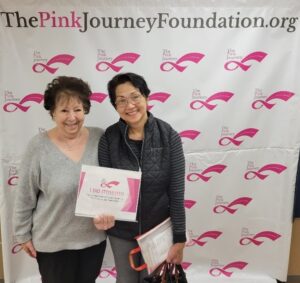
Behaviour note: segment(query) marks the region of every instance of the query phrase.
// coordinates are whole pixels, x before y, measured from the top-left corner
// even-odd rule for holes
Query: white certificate
[[[170,218],[167,218],[166,220],[149,231],[137,237],[136,239],[138,243],[145,262],[147,265],[147,269],[149,274],[161,263],[166,260],[169,250],[173,244],[172,224]]]
[[[96,166],[82,165],[80,176],[76,206],[75,211],[75,215],[79,216],[92,217],[102,214],[107,214],[114,215],[117,220],[132,221],[136,221],[136,216],[138,204],[141,179],[141,171],[134,171],[102,167]]]

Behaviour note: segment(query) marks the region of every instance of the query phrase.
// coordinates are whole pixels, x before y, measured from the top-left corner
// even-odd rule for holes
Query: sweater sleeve
[[[107,138],[105,134],[103,134],[99,142],[98,147],[98,156],[99,166],[106,167],[112,167],[111,162],[109,149],[108,142]]]
[[[36,207],[38,197],[39,189],[39,177],[40,173],[37,144],[36,145],[36,139],[31,141],[27,147],[20,166],[20,173],[19,178],[18,185],[16,189],[16,194],[14,206],[13,217],[13,232],[15,239],[17,243],[23,243],[29,241],[31,238],[32,221],[33,217],[33,213]]]
[[[177,132],[174,129],[171,134],[171,146],[170,144],[171,152],[171,178],[169,190],[170,202],[170,214],[172,222],[173,228],[173,243],[181,243],[186,242],[186,224],[184,202],[185,163],[184,155],[181,140]]]

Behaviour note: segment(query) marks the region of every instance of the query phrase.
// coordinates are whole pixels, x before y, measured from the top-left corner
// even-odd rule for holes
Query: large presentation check
[[[102,167],[96,166],[82,165],[79,182],[77,199],[75,211],[75,215],[79,216],[92,217],[102,214],[107,214],[114,215],[117,220],[132,221],[136,221],[136,216],[139,198],[141,178],[141,171],[134,171]]]

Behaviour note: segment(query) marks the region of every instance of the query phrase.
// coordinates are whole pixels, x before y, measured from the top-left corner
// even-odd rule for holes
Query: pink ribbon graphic
[[[214,104],[210,104],[210,102],[217,100],[222,100],[220,101],[228,102],[230,99],[234,94],[230,92],[219,92],[214,94],[204,101],[200,100],[195,100],[190,103],[190,108],[194,110],[198,110],[202,108],[203,107],[207,108],[208,110],[212,110],[218,105]]]
[[[229,137],[224,137],[219,140],[219,145],[224,146],[228,145],[231,143],[232,143],[237,146],[239,146],[245,140],[238,140],[238,138],[246,136],[251,138],[254,137],[259,130],[254,128],[248,128],[244,130],[243,130],[236,134],[233,138]]]
[[[148,98],[148,101],[159,101],[163,103],[170,97],[170,94],[162,92],[158,92],[156,93],[150,94]],[[148,110],[151,110],[153,107],[153,105],[148,105]]]
[[[275,173],[279,174],[283,172],[287,167],[283,165],[279,164],[268,164],[264,166],[257,171],[249,171],[245,173],[244,177],[246,180],[250,180],[253,179],[257,177],[262,180],[263,180],[270,175],[264,174],[262,174],[262,172],[269,171],[275,172]]]
[[[111,187],[119,185],[119,182],[117,181],[112,181],[108,182],[104,182],[100,184],[102,185],[99,185],[103,188],[113,188]]]
[[[271,109],[276,104],[274,103],[270,103],[270,101],[276,100],[276,99],[284,101],[288,101],[294,94],[293,92],[285,91],[278,91],[269,96],[266,100],[255,100],[252,104],[252,108],[257,110],[263,107],[266,107],[267,109]]]
[[[192,140],[196,139],[196,138],[200,133],[199,131],[191,130],[186,130],[181,132],[180,131],[179,136],[182,138],[187,138]]]
[[[193,207],[196,203],[196,201],[192,200],[184,200],[184,207],[189,209]]]
[[[108,95],[103,93],[92,93],[90,97],[91,102],[92,101],[95,101],[99,103],[101,103],[105,100]]]
[[[25,104],[27,102],[33,102],[38,103],[40,104],[43,100],[44,96],[42,94],[36,93],[32,93],[30,94],[25,96],[19,103],[11,102],[6,103],[3,107],[3,110],[6,112],[14,112],[18,109],[19,109],[24,112],[28,112],[26,111],[31,107],[22,105]]]
[[[212,276],[217,277],[222,275],[222,274],[226,276],[227,277],[232,277],[230,276],[234,273],[226,270],[231,269],[236,269],[243,270],[248,264],[248,263],[241,261],[237,261],[228,264],[222,268],[212,268],[209,272]]]
[[[189,61],[197,64],[205,55],[200,53],[192,52],[194,53],[188,53],[179,58],[175,63],[171,61],[167,61],[161,64],[160,67],[161,71],[169,72],[170,71],[174,69],[175,69],[180,72],[182,72],[188,67],[186,66],[182,66],[180,65],[181,63]]]
[[[116,268],[114,267],[111,269],[105,268],[101,269],[100,273],[98,277],[101,278],[107,278],[111,276],[112,277],[116,278],[117,276]]]
[[[211,178],[213,176],[207,176],[205,175],[214,172],[212,173],[217,173],[221,174],[225,169],[228,166],[220,164],[216,164],[216,165],[211,166],[206,169],[200,173],[191,173],[187,175],[187,180],[191,182],[194,182],[200,180],[200,179],[206,182],[208,182]]]
[[[246,71],[252,66],[245,64],[245,63],[252,60],[259,62],[261,62],[267,55],[267,53],[258,51],[256,52],[251,53],[244,58],[239,62],[239,61],[232,60],[227,62],[224,66],[226,70],[231,71],[238,69],[236,68],[240,68],[244,71]],[[232,65],[232,67],[229,66]]]
[[[37,63],[32,66],[32,70],[37,73],[41,73],[45,71],[45,70],[52,74],[54,74],[58,69],[59,68],[54,68],[50,66],[57,63],[65,64],[63,65],[68,65],[72,62],[75,57],[71,55],[67,54],[59,54],[50,59],[46,64],[41,63]]]
[[[96,69],[101,72],[108,71],[106,70],[111,69],[116,72],[118,72],[125,66],[119,66],[115,65],[116,63],[123,62],[128,62],[132,64],[140,57],[140,55],[136,53],[123,53],[118,56],[110,62],[105,61],[101,61],[96,64]]]
[[[262,240],[257,240],[260,238],[266,238],[271,240],[274,241],[281,237],[281,235],[271,231],[262,231],[264,232],[257,233],[255,236],[251,237],[245,237],[241,238],[240,243],[242,245],[248,245],[251,243],[252,243],[257,246],[261,246],[260,245],[265,242]]]
[[[232,207],[236,206],[240,206],[238,205],[247,206],[252,200],[252,198],[246,197],[242,197],[235,200],[228,205],[218,205],[214,207],[213,211],[218,214],[223,213],[226,211],[231,214],[233,214],[239,209],[235,208]]]
[[[192,246],[196,244],[200,246],[204,246],[207,242],[207,239],[206,241],[202,241],[202,240],[207,238],[211,239],[215,239],[215,240],[219,238],[222,234],[222,232],[218,231],[207,231],[201,235],[196,239],[191,239],[191,242],[186,245],[188,246]]]
[[[16,186],[17,185],[17,181],[19,177],[17,176],[13,176],[9,178],[7,182],[8,185],[11,186]]]

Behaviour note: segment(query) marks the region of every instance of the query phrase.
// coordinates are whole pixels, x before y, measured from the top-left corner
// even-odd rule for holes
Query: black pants
[[[37,252],[37,260],[39,268],[40,273],[42,278],[42,283],[94,283],[100,271],[103,260],[104,255],[106,246],[106,241],[104,241],[99,244],[91,247],[79,250],[65,250],[51,253]]]

